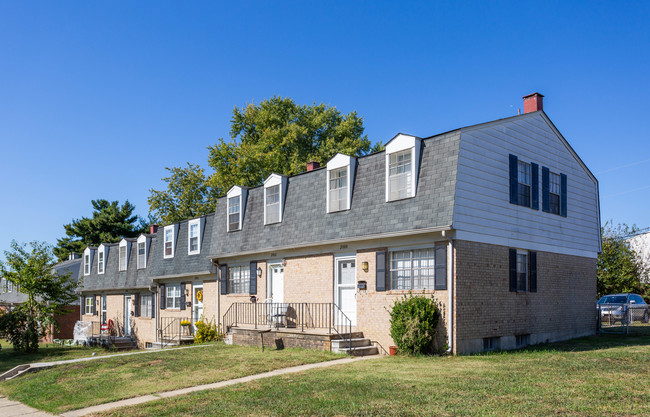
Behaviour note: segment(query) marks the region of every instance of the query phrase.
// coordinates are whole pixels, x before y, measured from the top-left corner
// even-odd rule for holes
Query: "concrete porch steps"
[[[362,332],[360,337],[355,337],[350,340],[342,339],[335,339],[331,340],[332,352],[348,354],[352,356],[362,356],[375,355],[379,354],[378,348],[372,344],[371,340],[363,337]]]
[[[116,337],[111,343],[110,347],[119,351],[126,350],[137,349],[137,343],[129,337]]]

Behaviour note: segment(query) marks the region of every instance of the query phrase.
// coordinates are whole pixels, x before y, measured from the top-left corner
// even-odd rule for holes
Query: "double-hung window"
[[[396,251],[390,253],[390,288],[397,290],[426,289],[434,289],[435,285],[435,253],[433,248]]]
[[[140,316],[143,317],[152,317],[152,295],[148,294],[150,295],[141,295],[140,298]],[[180,306],[180,301],[179,304]]]
[[[200,241],[200,220],[193,220],[188,223],[189,227],[188,242],[188,254],[192,255],[200,253],[199,241]]]
[[[84,256],[84,275],[89,275],[90,273],[90,254],[86,253]]]
[[[527,291],[528,273],[528,253],[523,251],[517,251],[516,265],[517,279],[517,291]]]
[[[560,175],[552,172],[550,172],[549,179],[549,208],[550,212],[556,214],[560,214],[560,200],[561,186]]]
[[[394,200],[412,197],[411,189],[412,191],[412,171],[411,150],[408,149],[403,151],[393,153],[389,155],[389,200]]]
[[[531,205],[531,164],[522,161],[518,161],[518,203],[523,206],[530,207]]]
[[[84,314],[89,315],[93,315],[94,313],[95,298],[94,297],[85,297],[85,307]]]
[[[120,245],[119,248],[119,271],[123,271],[127,270],[127,246],[125,245]]]
[[[240,230],[240,196],[235,196],[237,197],[232,197],[228,199],[228,220],[229,224],[228,231]]]
[[[348,166],[331,170],[329,174],[329,212],[333,212],[348,209],[348,174],[347,176]]]
[[[250,266],[234,266],[228,268],[228,280],[227,287],[229,293],[248,293],[250,286]]]
[[[267,224],[277,223],[280,222],[280,185],[265,187],[266,223]]]
[[[103,249],[101,249],[98,254],[98,274],[104,274],[104,270],[105,258],[104,260],[105,253]]]
[[[147,242],[143,241],[137,243],[137,265],[138,269],[146,268],[146,243]]]
[[[174,226],[167,226],[164,230],[164,258],[172,258],[174,255]]]
[[[181,309],[181,288],[180,284],[167,284],[166,287],[166,307],[172,309]]]

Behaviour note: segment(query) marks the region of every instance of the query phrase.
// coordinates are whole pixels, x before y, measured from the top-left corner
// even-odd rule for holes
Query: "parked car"
[[[597,302],[597,308],[600,313],[601,319],[608,319],[612,321],[621,321],[621,323],[631,323],[639,320],[647,324],[650,318],[650,310],[647,304],[639,294],[626,293],[620,294],[605,295]]]

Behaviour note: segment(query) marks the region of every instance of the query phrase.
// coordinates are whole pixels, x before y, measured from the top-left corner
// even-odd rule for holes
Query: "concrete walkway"
[[[3,396],[0,396],[0,416],[5,417],[29,416],[32,417],[50,417],[54,415],[29,407],[17,401],[12,401]]]
[[[265,378],[282,375],[301,372],[308,370],[322,368],[370,359],[381,358],[382,356],[376,355],[362,357],[348,358],[284,368],[262,373],[220,382],[195,386],[176,390],[142,396],[94,406],[82,409],[70,411],[60,415],[64,417],[71,417],[84,416],[93,413],[100,412],[126,406],[135,405],[166,398],[174,397],[200,391],[215,389]],[[2,408],[0,405],[0,416],[6,417]],[[31,416],[31,414],[15,414],[18,415],[27,415]],[[40,415],[47,416],[50,414],[45,413]]]

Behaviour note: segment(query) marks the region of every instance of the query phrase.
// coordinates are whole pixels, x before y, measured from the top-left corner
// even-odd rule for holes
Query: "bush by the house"
[[[208,322],[200,321],[195,322],[196,330],[194,335],[194,339],[195,343],[202,343],[221,340],[221,335],[218,326],[212,321]]]
[[[400,353],[411,354],[427,354],[434,353],[434,340],[436,333],[436,329],[441,315],[439,309],[434,299],[426,297],[422,295],[414,296],[411,294],[404,296],[401,300],[396,301],[390,312],[390,320],[391,326],[390,330],[391,336],[397,346]]]

